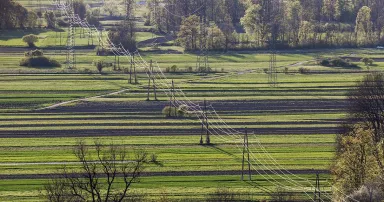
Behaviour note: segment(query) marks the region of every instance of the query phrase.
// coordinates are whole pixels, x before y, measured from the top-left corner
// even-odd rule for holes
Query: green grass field
[[[350,49],[292,50],[279,52],[277,56],[278,86],[271,86],[268,81],[269,53],[264,51],[215,52],[208,55],[212,73],[203,74],[188,71],[196,69],[196,54],[184,52],[170,41],[169,46],[151,47],[140,47],[140,53],[145,61],[153,60],[168,79],[161,80],[156,76],[159,103],[146,101],[148,80],[145,69],[137,59],[138,84],[128,84],[130,58],[120,57],[120,71],[107,66],[100,75],[92,62],[100,60],[110,63],[116,61],[114,56],[96,56],[94,49],[98,44],[97,36],[93,36],[93,42],[86,37],[79,38],[81,29],[77,29],[76,39],[77,69],[66,69],[66,28],[58,32],[45,29],[2,31],[0,35],[0,201],[44,201],[41,192],[50,175],[55,173],[66,164],[70,169],[80,170],[73,152],[73,146],[82,139],[90,146],[96,139],[106,144],[115,144],[126,148],[131,154],[136,150],[143,150],[158,157],[158,164],[150,163],[146,165],[145,173],[149,174],[133,185],[131,192],[147,195],[148,201],[202,201],[219,188],[224,187],[241,194],[243,198],[256,201],[270,198],[270,194],[280,185],[287,187],[299,199],[311,199],[317,171],[321,171],[321,187],[326,192],[331,191],[332,177],[329,171],[334,158],[337,128],[345,117],[345,94],[370,71],[382,71],[384,67],[383,50],[371,49]],[[192,117],[167,119],[161,110],[169,103],[169,88],[171,81],[186,94],[176,93],[179,104],[190,101],[202,106],[203,100],[208,101],[212,146],[200,146],[201,124],[198,118]],[[20,38],[27,34],[36,34],[40,38],[36,46],[43,49],[46,56],[56,59],[63,65],[59,68],[42,68],[22,67],[18,64],[28,49]],[[318,65],[316,59],[335,56],[350,57],[357,61],[363,57],[375,58],[375,65],[368,69],[362,62],[354,62],[360,67],[353,69],[325,67]],[[252,181],[240,181],[243,136],[228,133],[228,128],[249,132],[251,159],[253,172]],[[137,33],[136,40],[140,42],[161,36],[144,31]],[[18,0],[25,6],[35,10],[37,5],[27,0]],[[119,21],[101,21],[103,25],[110,27]],[[44,108],[66,101],[74,101],[49,109]],[[216,110],[222,120],[216,120],[211,106]],[[173,65],[177,66],[176,72],[166,71]],[[141,16],[145,12],[145,8],[137,8]],[[300,68],[309,69],[308,73],[300,73]],[[86,0],[85,3],[100,3],[95,0]],[[142,29],[146,28],[141,21],[137,26]],[[259,174],[270,169],[271,174]],[[43,6],[50,1],[41,0]]]
[[[200,122],[195,118],[177,119],[166,119],[161,113],[161,107],[166,105],[168,98],[160,89],[157,96],[162,102],[145,102],[147,91],[147,75],[139,72],[139,85],[128,84],[128,74],[108,68],[104,70],[106,74],[99,75],[91,63],[101,58],[112,62],[115,58],[94,56],[91,51],[80,51],[78,57],[78,68],[73,70],[63,68],[49,69],[19,67],[18,62],[22,54],[0,54],[1,71],[0,102],[2,107],[0,115],[0,172],[8,178],[1,182],[0,201],[38,201],[42,199],[39,193],[47,179],[33,179],[36,174],[54,174],[64,163],[74,169],[78,169],[71,147],[79,140],[84,139],[90,145],[96,138],[105,143],[112,143],[125,146],[130,150],[141,149],[157,154],[160,164],[148,164],[146,172],[152,173],[197,172],[196,175],[178,176],[171,177],[161,176],[144,177],[141,182],[133,186],[133,192],[145,193],[151,199],[162,197],[177,201],[185,198],[202,200],[219,187],[227,187],[255,200],[269,198],[265,189],[274,190],[276,182],[287,183],[286,178],[297,178],[292,175],[255,175],[252,184],[241,182],[238,175],[219,174],[210,176],[201,176],[198,172],[217,172],[238,171],[241,167],[241,137],[228,136],[224,133],[214,133],[212,139],[214,147],[198,146]],[[263,70],[268,67],[268,54],[258,52],[218,54],[212,55],[210,60],[213,69],[219,69],[218,72],[204,75],[184,72],[184,68],[194,65],[195,56],[191,54],[163,54],[145,53],[143,58],[157,60],[163,71],[174,64],[178,66],[178,73],[165,73],[169,83],[171,78],[191,101],[200,102],[205,99],[219,109],[218,113],[228,126],[243,131],[245,126],[256,131],[250,138],[253,162],[253,168],[257,170],[328,170],[333,159],[335,136],[334,130],[345,116],[345,111],[332,103],[342,102],[346,94],[366,73],[364,68],[355,70],[327,68],[305,63],[320,55],[330,54],[326,51],[313,53],[285,53],[278,56],[279,74],[277,87],[271,87],[268,83],[268,76]],[[89,99],[60,106],[57,110],[32,111],[61,102],[83,98]],[[268,102],[292,103],[294,107],[285,104],[283,109],[268,107]],[[327,191],[332,177],[325,173],[321,176],[323,185]],[[63,62],[66,56],[51,50],[46,54]],[[314,184],[314,174],[297,174]],[[297,71],[301,67],[309,68],[315,73],[301,74]],[[127,88],[125,92],[96,98],[92,97],[122,90]],[[111,131],[123,131],[117,136],[108,136]],[[219,103],[234,102],[231,108]],[[305,192],[297,193],[299,198],[306,198]],[[12,178],[12,176],[29,176],[28,179]],[[311,107],[310,102],[320,103],[319,107]],[[346,55],[354,50],[345,50],[339,55]],[[304,102],[304,108],[300,108],[295,102]],[[121,60],[121,66],[128,67],[127,61]],[[241,102],[246,102],[250,109],[241,106]],[[135,135],[135,131],[143,131],[144,135]],[[370,50],[361,51],[361,55],[369,54]],[[289,69],[289,73],[282,73],[285,67]],[[378,62],[376,67],[379,71],[382,64]],[[143,110],[152,105],[154,110]],[[101,104],[108,107],[96,109]],[[375,57],[379,57],[380,53],[374,52]],[[92,71],[86,73],[85,68]],[[182,101],[187,99],[180,97]]]

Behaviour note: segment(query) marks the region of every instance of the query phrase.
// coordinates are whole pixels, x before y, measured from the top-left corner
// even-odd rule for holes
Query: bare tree
[[[95,142],[93,147],[94,153],[90,151],[83,141],[79,141],[74,149],[74,153],[81,165],[81,172],[71,171],[64,167],[59,177],[55,176],[44,186],[45,196],[48,201],[62,202],[69,201],[90,201],[97,202],[108,201],[118,202],[125,201],[129,198],[128,193],[132,183],[137,182],[143,170],[147,155],[145,151],[135,152],[134,160],[129,159],[127,151],[112,144],[107,146],[103,145],[99,142]],[[119,179],[119,185],[116,184]],[[121,181],[124,186],[121,186]]]

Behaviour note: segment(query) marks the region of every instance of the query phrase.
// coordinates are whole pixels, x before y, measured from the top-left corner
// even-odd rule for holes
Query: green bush
[[[320,63],[320,65],[328,67],[335,67],[352,68],[358,68],[359,66],[350,62],[351,61],[340,58],[329,58],[327,59],[323,59]]]
[[[44,56],[44,54],[42,50],[41,50],[35,49],[37,50],[31,51],[33,50],[25,52],[25,56],[28,57],[39,57]]]
[[[310,73],[310,69],[302,67],[300,68],[299,69],[299,73],[302,74],[309,74]]]
[[[174,112],[176,112],[176,108],[174,107],[167,106],[163,108],[162,113],[164,115],[166,116],[164,117],[170,117],[169,115],[170,113],[172,117],[173,116],[177,113]]]
[[[362,62],[367,66],[372,66],[374,62],[374,60],[370,58],[362,58],[361,61]]]
[[[170,67],[171,71],[175,73],[178,69],[179,68],[175,65],[174,65]]]
[[[33,67],[61,67],[61,64],[57,61],[53,59],[44,56],[40,56],[38,57],[27,57],[23,58],[20,62],[20,66]]]
[[[344,60],[340,58],[334,58],[336,59],[332,59],[331,62],[333,65],[333,66],[338,67],[349,67],[350,64],[348,63]]]
[[[169,115],[170,113],[171,117],[179,117],[177,118],[189,117],[190,115],[189,111],[188,110],[188,106],[184,105],[180,105],[180,106],[176,108],[177,107],[171,107],[167,106],[162,110],[162,114],[166,117],[170,117]]]
[[[323,59],[320,63],[320,65],[325,66],[330,66],[330,61],[327,59]]]
[[[110,66],[110,64],[106,63],[105,62],[101,60],[96,60],[98,61],[94,61],[94,64],[97,69],[99,72],[100,73],[102,73],[102,70],[106,67]]]

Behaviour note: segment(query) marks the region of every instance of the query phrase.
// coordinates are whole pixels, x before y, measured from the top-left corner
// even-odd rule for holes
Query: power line
[[[176,99],[175,93],[183,95],[181,96],[187,99],[187,101],[188,107],[193,108],[200,108],[200,107],[189,100],[188,99],[182,91],[178,89],[176,90],[174,86],[174,83],[172,81],[172,87],[171,94],[173,102],[172,105],[176,106],[178,104],[185,103],[184,101],[180,101]],[[108,37],[107,36],[107,41],[111,47],[107,47],[107,49],[112,51],[115,55],[116,54],[123,56],[130,57],[132,53],[130,53],[121,46],[122,47],[117,47],[110,41]],[[162,83],[162,79],[163,81],[165,77],[166,78],[159,67],[157,65],[160,74],[157,73],[158,77],[159,75],[160,82],[156,82],[156,85],[161,85],[168,86],[167,82]],[[137,52],[136,54],[138,54],[140,59],[137,63],[141,63],[141,67],[146,68],[148,67],[148,63],[146,63],[146,61],[142,59],[141,55]],[[78,25],[84,26],[90,29],[94,29],[98,31],[95,27],[91,28],[89,27],[93,27],[88,24],[88,23],[77,20],[74,22],[80,24]],[[231,136],[241,134],[241,132],[236,132],[236,130],[231,128],[227,131],[233,131],[227,135]],[[222,138],[220,134],[216,130],[214,125],[213,128],[209,126],[208,130],[212,131]],[[260,174],[256,168],[251,164],[252,168],[254,169]],[[254,159],[253,155],[250,156],[252,156],[254,161],[259,161],[258,159]],[[296,183],[294,180],[290,179],[294,184]],[[165,88],[164,91],[167,95],[167,91]],[[199,111],[195,111],[196,114],[199,114]],[[267,168],[264,164],[260,164],[263,166]],[[308,195],[305,190],[304,188],[303,191]],[[136,60],[132,61],[136,64]],[[223,120],[219,117],[218,115],[219,120]],[[262,175],[265,179],[265,176],[261,174],[261,177]],[[276,175],[280,176],[277,172]],[[283,180],[285,178],[281,176]],[[209,122],[212,123],[211,119]],[[217,127],[220,129],[222,127]],[[278,182],[273,180],[279,184]],[[146,75],[150,76],[149,74]]]

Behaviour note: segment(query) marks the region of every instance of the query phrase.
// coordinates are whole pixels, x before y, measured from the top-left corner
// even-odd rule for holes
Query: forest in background
[[[272,43],[277,49],[300,48],[364,47],[375,47],[384,45],[384,1],[380,0],[291,0],[287,1],[279,0],[174,0],[147,0],[145,12],[137,14],[135,7],[140,6],[133,0],[116,1],[112,0],[106,0],[102,7],[93,8],[80,0],[74,0],[75,13],[88,20],[92,24],[99,27],[99,19],[107,17],[115,17],[121,21],[116,32],[110,34],[112,41],[127,44],[125,48],[136,49],[135,32],[141,31],[136,26],[141,14],[145,21],[144,25],[153,33],[171,35],[175,39],[175,44],[181,46],[188,51],[200,50],[201,45],[210,50],[236,50],[263,49],[270,48]],[[66,19],[60,18],[60,13],[26,9],[16,1],[0,1],[0,28],[3,30],[19,28],[23,29],[41,26],[41,20],[46,19],[48,28],[66,25]]]
[[[199,47],[199,35],[203,34],[210,49],[245,49],[266,48],[274,37],[278,48],[313,48],[336,47],[370,47],[384,44],[383,30],[384,24],[384,1],[380,0],[291,0],[287,1],[279,0],[272,1],[266,0],[210,0],[206,1],[198,0],[168,0],[162,1],[152,0],[147,3],[149,12],[146,16],[147,24],[155,25],[158,32],[177,33],[179,44],[188,50],[193,50]],[[208,25],[205,32],[200,32],[200,21]]]

